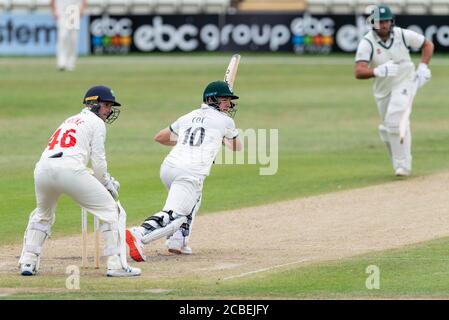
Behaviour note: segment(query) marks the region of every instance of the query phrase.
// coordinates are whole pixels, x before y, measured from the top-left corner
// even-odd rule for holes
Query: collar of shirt
[[[80,113],[83,114],[90,115],[90,113],[93,113],[89,110],[90,109],[86,107],[82,109]]]
[[[389,38],[388,38],[386,42],[385,42],[380,38],[375,30],[372,30],[374,38],[376,41],[376,42],[385,46],[388,46],[394,39],[394,31],[392,27],[392,30],[390,32]]]

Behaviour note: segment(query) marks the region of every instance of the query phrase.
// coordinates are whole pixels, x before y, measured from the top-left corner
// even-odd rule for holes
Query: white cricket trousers
[[[24,238],[24,244],[19,264],[28,263],[36,263],[36,271],[39,265],[39,259],[45,240],[51,233],[51,228],[55,221],[55,213],[58,200],[62,193],[67,195],[100,219],[100,229],[105,242],[103,256],[120,255],[120,265],[117,264],[117,259],[108,259],[108,268],[116,269],[127,266],[125,238],[126,214],[123,208],[113,198],[103,185],[84,168],[68,159],[52,158],[39,161],[36,165],[34,173],[36,198],[37,206],[31,213]]]
[[[391,152],[393,168],[396,169],[400,167],[410,171],[412,167],[411,142],[412,140],[410,124],[408,124],[403,144],[400,143],[399,129],[400,123],[407,109],[412,107],[413,98],[414,98],[413,92],[414,84],[413,82],[404,82],[404,83],[395,87],[389,95],[383,98],[376,99],[378,112],[383,122],[383,125],[386,130],[386,137],[391,148]]]
[[[37,206],[30,216],[30,223],[37,223],[51,228],[55,220],[55,213],[58,200],[62,193],[66,194],[83,207],[103,221],[115,225],[118,221],[118,208],[117,204],[111,195],[101,183],[84,168],[76,169],[72,169],[67,162],[59,158],[54,159],[47,159],[39,161],[36,165],[34,173],[36,198]]]
[[[65,25],[63,20],[59,19],[58,25],[57,44],[57,68],[64,68],[70,70],[74,70],[77,56],[78,42],[78,31],[74,28],[69,28]]]
[[[185,216],[195,213],[199,208],[201,199],[203,184],[205,176],[193,174],[183,170],[169,165],[164,162],[162,163],[160,171],[160,178],[168,190],[168,195],[163,210],[166,211],[172,210],[172,211]]]

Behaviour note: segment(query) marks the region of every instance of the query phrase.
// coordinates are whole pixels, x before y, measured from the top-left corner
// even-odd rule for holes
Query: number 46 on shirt
[[[52,136],[48,144],[48,148],[49,150],[53,150],[55,146],[59,143],[61,148],[67,148],[72,147],[77,144],[75,143],[77,142],[76,137],[73,135],[77,133],[75,129],[69,129],[64,132],[61,136],[61,138],[59,141],[58,139],[61,133],[61,129],[60,127]]]

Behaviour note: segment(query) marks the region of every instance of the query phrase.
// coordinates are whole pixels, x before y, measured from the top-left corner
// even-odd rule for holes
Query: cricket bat
[[[239,64],[241,57],[239,54],[234,54],[231,58],[231,59],[225,73],[224,79],[225,83],[226,81],[230,87],[233,88]]]
[[[417,79],[415,79],[414,86],[412,90],[411,98],[400,122],[399,127],[400,143],[403,144],[407,129],[409,125],[410,116],[411,114],[413,101],[418,89],[418,84]]]

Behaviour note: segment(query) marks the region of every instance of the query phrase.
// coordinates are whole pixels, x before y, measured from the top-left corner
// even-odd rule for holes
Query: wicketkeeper
[[[356,79],[363,79],[374,78],[373,89],[378,111],[382,121],[378,128],[381,140],[386,144],[393,166],[395,176],[406,176],[410,175],[412,168],[411,141],[411,132],[409,118],[414,97],[418,89],[431,79],[431,72],[427,66],[433,54],[434,44],[421,35],[413,31],[396,27],[394,17],[389,7],[385,5],[379,5],[371,12],[370,21],[372,28],[359,43],[356,55],[355,72]],[[410,56],[410,48],[421,50],[421,62],[416,70]]]
[[[37,207],[32,211],[24,237],[24,244],[19,263],[22,275],[27,276],[35,275],[39,269],[39,263],[45,241],[51,232],[51,228],[55,220],[55,214],[58,198],[64,193],[100,219],[100,227],[105,243],[104,255],[109,257],[107,263],[107,276],[116,277],[140,276],[140,269],[130,267],[127,263],[127,256],[125,240],[126,214],[122,206],[117,203],[120,184],[108,173],[105,153],[106,123],[111,123],[116,120],[120,112],[119,105],[111,89],[104,86],[96,86],[89,89],[85,95],[83,101],[85,107],[80,113],[65,120],[53,134],[35,167],[34,176]],[[86,166],[91,163],[94,175],[89,172]]]
[[[148,217],[140,227],[134,227],[127,231],[127,243],[130,249],[130,255],[136,261],[145,261],[144,245],[163,237],[168,237],[167,245],[170,252],[178,254],[191,254],[192,250],[188,245],[188,240],[192,230],[192,225],[201,203],[203,183],[209,173],[214,160],[223,144],[232,150],[237,151],[242,149],[233,118],[236,109],[232,100],[239,99],[225,81],[215,81],[206,86],[203,95],[203,103],[200,108],[182,116],[169,126],[158,133],[154,139],[161,144],[169,146],[174,146],[162,164],[160,171],[160,177],[163,183],[168,190],[168,196],[162,210]]]

